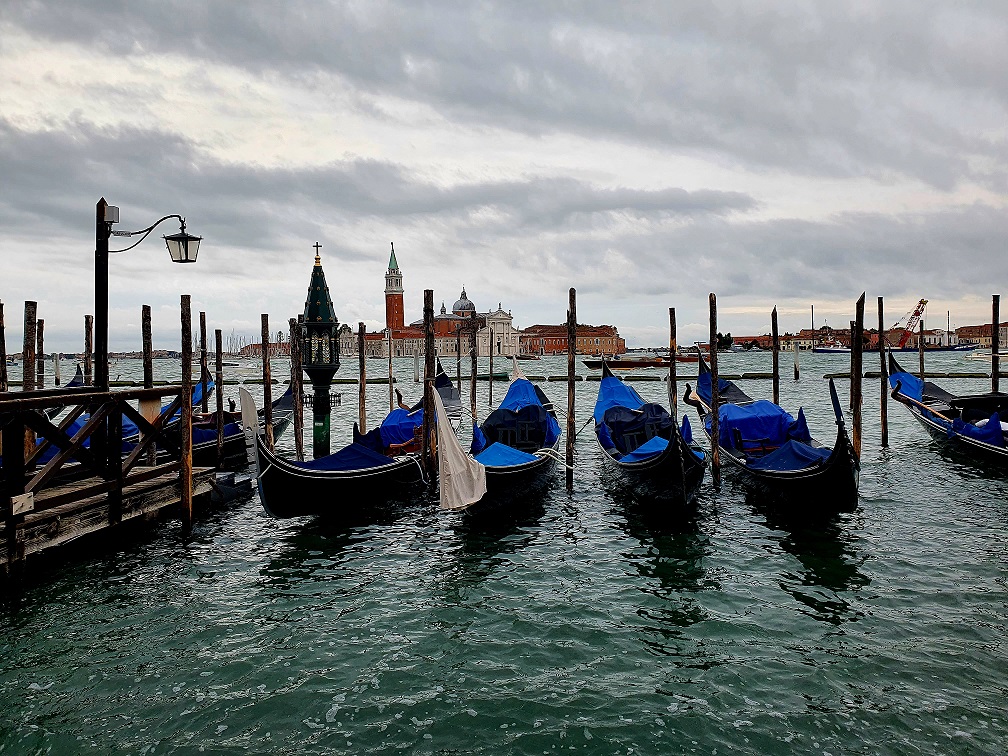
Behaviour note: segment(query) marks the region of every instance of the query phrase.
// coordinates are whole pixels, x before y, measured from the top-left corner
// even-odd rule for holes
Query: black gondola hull
[[[613,490],[630,497],[639,504],[659,514],[685,511],[695,507],[696,499],[706,471],[708,454],[701,460],[680,437],[679,452],[672,444],[660,455],[635,463],[624,463],[614,458],[598,443],[606,471]]]
[[[551,455],[543,455],[525,464],[507,467],[485,467],[487,491],[480,500],[465,510],[468,514],[474,515],[509,508],[529,503],[540,497],[552,481],[551,473],[555,465],[555,458]]]
[[[334,471],[305,469],[278,457],[266,448],[260,436],[256,437],[257,464],[257,482],[261,502],[267,513],[276,518],[319,516],[351,520],[381,509],[395,502],[408,500],[415,496],[423,479],[418,461],[414,456],[391,458],[386,466],[355,471]]]

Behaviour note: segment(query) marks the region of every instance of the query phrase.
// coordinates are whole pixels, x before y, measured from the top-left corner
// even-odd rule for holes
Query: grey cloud
[[[325,87],[325,77],[336,76],[369,93],[385,93],[429,104],[454,120],[536,134],[564,132],[672,147],[758,168],[783,168],[808,174],[910,176],[946,190],[967,179],[1000,189],[1006,185],[1006,144],[1001,132],[1007,104],[1008,20],[998,4],[977,2],[952,9],[940,2],[900,2],[881,5],[795,4],[655,3],[628,8],[603,2],[578,5],[577,10],[535,3],[485,3],[466,7],[450,3],[286,4],[280,20],[274,5],[265,3],[122,3],[118,8],[55,0],[6,9],[6,20],[42,37],[96,46],[123,57],[149,52],[170,52],[239,66],[253,72],[277,71],[303,84],[313,71],[319,79],[310,86]]]

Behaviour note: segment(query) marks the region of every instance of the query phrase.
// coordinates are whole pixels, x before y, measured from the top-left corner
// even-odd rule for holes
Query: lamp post
[[[119,221],[119,208],[108,204],[102,197],[96,205],[95,301],[95,367],[94,388],[99,391],[107,391],[109,387],[108,354],[108,300],[109,282],[108,267],[109,255],[130,250],[140,244],[163,221],[173,218],[181,222],[181,233],[164,237],[172,261],[178,263],[195,263],[201,238],[189,235],[185,230],[185,219],[178,214],[166,215],[147,228],[133,232],[112,230],[112,226]],[[118,250],[109,250],[109,240],[110,236],[123,237],[141,236],[139,240],[131,246]]]
[[[329,392],[332,379],[339,366],[339,323],[336,317],[321,263],[319,251],[322,245],[315,242],[316,255],[306,299],[303,322],[301,326],[302,353],[302,368],[313,384],[313,455],[316,459],[328,455],[330,447],[330,423],[331,409]]]

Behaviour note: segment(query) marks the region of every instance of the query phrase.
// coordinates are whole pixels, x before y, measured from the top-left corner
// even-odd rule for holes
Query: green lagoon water
[[[77,556],[31,581],[20,595],[5,600],[0,645],[0,750],[6,753],[512,753],[995,754],[1007,751],[1008,474],[979,470],[943,453],[901,407],[890,407],[890,450],[879,451],[878,381],[867,381],[861,500],[856,511],[811,528],[773,518],[730,481],[716,494],[706,480],[697,516],[659,527],[608,486],[589,429],[579,437],[574,493],[567,495],[559,469],[549,494],[508,518],[480,522],[439,511],[435,498],[421,499],[377,522],[269,519],[256,498],[206,515],[188,539],[174,522],[91,557]],[[829,443],[835,433],[823,373],[845,367],[844,357],[803,355],[803,381],[782,381],[782,403],[795,411],[804,404],[813,434]],[[355,386],[344,386],[344,403],[334,414],[335,444],[345,441],[357,412]],[[768,354],[723,356],[722,371],[768,370]],[[578,383],[578,427],[589,414],[598,383]],[[373,424],[387,408],[387,388],[369,386],[369,416]],[[929,360],[933,369],[985,367],[949,354]],[[418,395],[410,360],[396,364],[407,399]],[[522,363],[529,374],[565,372],[563,360]],[[664,383],[637,383],[644,398],[663,399]],[[769,398],[770,381],[746,381],[747,393]],[[944,381],[959,390],[983,390],[983,381]],[[113,366],[112,377],[139,375],[139,365]],[[545,383],[544,390],[557,401],[566,394],[565,384]],[[487,414],[487,383],[480,383],[479,409]],[[289,432],[278,444],[285,453],[294,447]],[[369,371],[384,375],[383,363],[371,361]]]

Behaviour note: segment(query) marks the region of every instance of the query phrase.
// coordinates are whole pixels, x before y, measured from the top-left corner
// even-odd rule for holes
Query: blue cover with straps
[[[776,450],[766,455],[749,461],[747,465],[750,469],[781,471],[789,471],[800,470],[821,464],[832,454],[832,449],[813,447],[805,443],[792,440],[788,440]]]
[[[499,442],[495,442],[480,453],[474,456],[475,460],[486,467],[510,467],[525,464],[539,459],[536,455],[524,452]]]
[[[803,411],[799,409],[799,415],[797,420],[779,406],[767,400],[758,400],[746,405],[725,404],[719,408],[719,445],[724,448],[742,451],[758,451],[769,448],[782,446],[789,440],[795,440],[807,444],[812,441]],[[711,418],[709,414],[705,418],[705,425],[709,433],[711,428]],[[742,442],[741,448],[738,442],[740,437]]]
[[[388,414],[379,427],[379,433],[383,444],[386,449],[394,444],[403,444],[412,441],[414,437],[414,429],[422,427],[423,419],[423,408],[410,411],[400,408],[396,408]]]
[[[475,455],[480,453],[490,440],[496,444],[499,437],[514,438],[520,443],[526,441],[539,448],[551,448],[560,436],[561,429],[555,417],[545,410],[541,392],[528,379],[518,378],[512,381],[504,398],[498,408],[491,413],[481,427],[474,429],[471,453]]]
[[[994,446],[1001,448],[1005,446],[1004,437],[999,416],[995,411],[984,426],[979,427],[963,421],[959,417],[953,420],[951,430],[960,435]],[[950,438],[953,433],[949,432]]]
[[[922,401],[923,393],[923,381],[918,377],[912,374],[903,372],[896,372],[889,375],[889,379],[890,387],[895,388],[897,382],[901,383],[900,393],[919,402]]]
[[[654,436],[631,452],[624,455],[620,458],[620,462],[629,463],[640,462],[657,456],[664,452],[668,447],[669,441],[661,436]]]
[[[325,471],[349,471],[369,469],[392,464],[393,460],[358,443],[352,443],[333,454],[314,460],[302,462],[290,462],[295,466],[307,469]]]
[[[625,407],[635,410],[640,408],[645,402],[633,388],[614,376],[604,376],[600,382],[598,395],[593,413],[596,424],[604,422],[605,411],[613,407]]]

